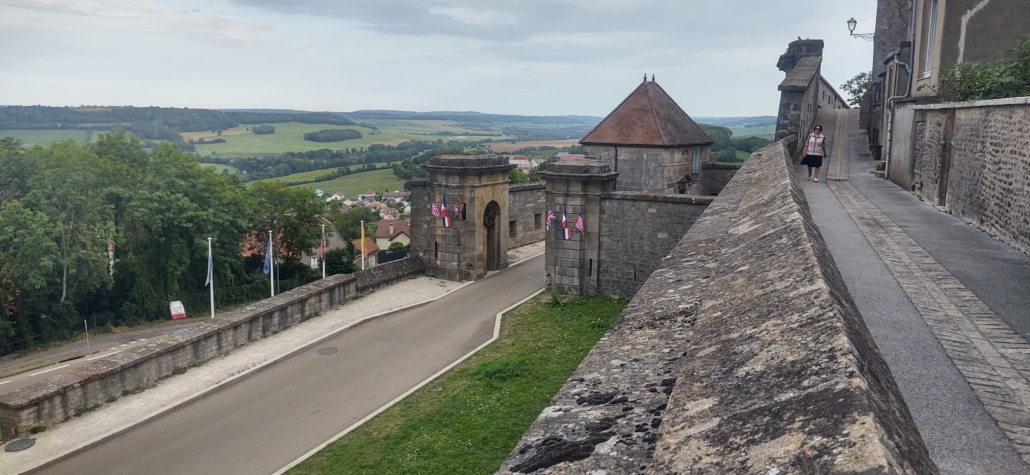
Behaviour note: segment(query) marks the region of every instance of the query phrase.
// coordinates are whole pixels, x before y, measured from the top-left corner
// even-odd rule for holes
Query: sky
[[[121,105],[205,108],[253,108],[340,111],[383,109],[418,111],[467,111],[528,115],[606,115],[639,84],[645,73],[652,76],[693,117],[776,115],[779,96],[776,87],[785,75],[776,69],[777,57],[798,37],[825,40],[823,74],[834,87],[871,67],[872,43],[849,37],[846,22],[851,16],[858,20],[857,32],[872,32],[875,21],[876,0],[247,0],[0,0],[0,105]]]

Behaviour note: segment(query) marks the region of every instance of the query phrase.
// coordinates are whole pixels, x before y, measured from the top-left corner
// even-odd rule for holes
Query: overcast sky
[[[872,43],[849,37],[845,21],[853,15],[859,22],[859,32],[873,31],[876,0],[267,0],[0,0],[0,105],[121,105],[205,108],[284,108],[306,110],[350,111],[362,109],[460,110],[531,115],[607,115],[648,73],[692,116],[776,115],[779,94],[775,88],[784,76],[774,65],[790,40],[821,37],[826,43],[822,74],[836,87],[859,72],[870,70]]]

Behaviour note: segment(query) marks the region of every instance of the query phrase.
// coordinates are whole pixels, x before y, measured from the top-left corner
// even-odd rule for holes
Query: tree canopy
[[[304,140],[319,142],[335,142],[360,138],[363,136],[359,131],[351,129],[325,129],[315,132],[310,132],[303,134]]]

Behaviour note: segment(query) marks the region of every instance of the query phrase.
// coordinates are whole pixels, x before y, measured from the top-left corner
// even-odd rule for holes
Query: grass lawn
[[[398,179],[391,169],[378,170],[358,173],[326,181],[292,186],[296,187],[307,187],[313,190],[317,188],[328,194],[340,192],[347,196],[353,196],[364,192],[370,188],[378,192],[386,190],[393,191],[398,189],[403,190],[405,180]],[[295,177],[300,174],[288,175],[290,176],[270,179],[284,181],[289,177]],[[324,174],[330,170],[320,170],[315,172],[306,172],[304,173]]]
[[[239,172],[238,168],[230,165],[217,164],[207,163],[200,163],[201,166],[205,167],[214,168],[217,173],[222,173],[225,169],[231,174],[238,174]]]
[[[736,155],[738,159],[742,161],[746,161],[750,156],[751,154],[748,152],[740,150],[736,150]]]
[[[767,138],[772,139],[775,134],[776,128],[775,124],[772,124],[759,127],[734,127],[730,128],[733,138],[738,138],[752,136],[761,136]]]
[[[553,303],[554,294],[545,292],[505,315],[498,340],[436,380],[430,383],[288,472],[298,474],[493,474],[508,456],[524,433],[623,309],[627,302],[603,297],[578,297],[559,305]]]
[[[319,176],[336,171],[339,168],[347,168],[345,167],[330,167],[332,168],[322,169],[296,173],[272,179],[276,180],[280,180],[285,182],[289,182],[314,179]],[[352,165],[351,168],[356,170],[363,165]],[[385,163],[375,163],[376,166],[382,167]],[[391,165],[394,163],[401,163],[399,162],[389,162],[384,165]]]
[[[0,130],[0,138],[8,137],[12,137],[20,141],[26,146],[37,145],[45,145],[55,141],[70,139],[80,143],[85,143],[90,132],[86,130],[38,130],[16,129],[7,129],[5,130]]]
[[[246,129],[254,125],[243,125],[223,131],[221,135],[208,131],[182,133],[184,140],[212,139],[219,138],[224,139],[226,143],[212,144],[196,144],[196,150],[199,156],[216,156],[226,158],[278,155],[288,151],[299,152],[323,149],[339,150],[345,148],[363,149],[372,144],[396,145],[409,140],[448,140],[454,138],[382,129],[382,132],[371,135],[372,129],[360,126],[342,126],[322,124],[307,124],[296,122],[267,124],[275,127],[275,134],[257,135]],[[303,134],[326,129],[349,129],[357,130],[363,134],[361,138],[336,142],[316,142],[304,140]],[[467,140],[489,138],[485,136],[466,136]]]

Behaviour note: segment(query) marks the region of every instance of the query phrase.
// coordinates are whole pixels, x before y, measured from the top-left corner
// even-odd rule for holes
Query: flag
[[[325,228],[323,225],[322,230],[322,239],[321,258],[322,262],[325,262]]]
[[[432,215],[436,217],[440,217],[441,215],[440,210],[436,203],[434,202],[433,202],[431,210]]]
[[[574,227],[581,232],[585,231],[584,230],[584,224],[582,216],[582,213],[580,213],[574,223]]]
[[[446,201],[446,196],[444,196],[442,201],[441,212],[443,224],[444,226],[449,228],[451,225],[451,219],[448,215],[448,209]]]
[[[457,203],[456,202],[453,208],[453,217],[456,218],[459,216],[459,204]]]
[[[266,250],[266,254],[263,271],[264,274],[269,274],[271,270],[272,260],[272,242],[271,235],[269,235],[268,243]]]
[[[212,253],[210,247],[209,248],[208,263],[208,267],[206,280],[204,285],[207,286],[211,285],[213,281],[213,258]]]
[[[562,234],[562,238],[566,240],[572,240],[572,231],[567,226],[567,209],[563,209],[563,215],[561,221]]]
[[[548,208],[545,220],[546,230],[550,230],[552,226],[552,222],[556,219],[556,217],[553,211],[549,206]]]

